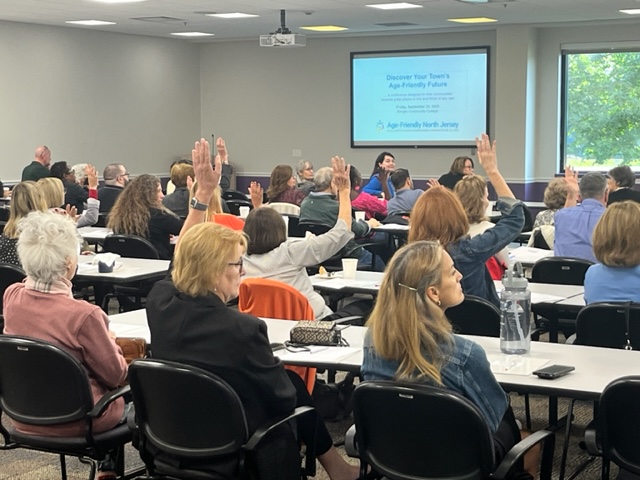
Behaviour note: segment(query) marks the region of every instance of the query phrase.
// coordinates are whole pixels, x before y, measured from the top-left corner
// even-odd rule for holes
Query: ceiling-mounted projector
[[[259,42],[260,46],[265,47],[302,47],[306,46],[306,38],[304,35],[292,33],[285,25],[285,18],[286,14],[284,9],[280,11],[281,25],[275,32],[265,35],[260,35]]]

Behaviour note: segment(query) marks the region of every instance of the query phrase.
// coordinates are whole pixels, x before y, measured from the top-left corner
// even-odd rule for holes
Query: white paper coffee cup
[[[240,206],[239,209],[240,217],[242,218],[246,218],[248,215],[250,211],[250,207],[246,206]]]
[[[355,279],[357,269],[358,259],[352,258],[342,258],[343,274],[343,279]]]
[[[357,220],[365,220],[365,212],[363,211],[355,211],[354,213],[356,221]]]

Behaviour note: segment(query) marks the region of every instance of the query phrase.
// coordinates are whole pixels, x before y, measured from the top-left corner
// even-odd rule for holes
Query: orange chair
[[[242,231],[245,223],[244,220],[234,215],[229,214],[225,213],[220,213],[211,215],[210,221],[227,227],[237,231]]]
[[[275,280],[259,278],[248,278],[243,280],[240,286],[238,307],[241,312],[249,313],[255,316],[291,320],[314,320],[315,316],[312,308],[307,298],[293,287],[285,283]],[[286,365],[286,368],[299,374],[305,382],[307,389],[311,394],[315,384],[316,368],[312,368]]]

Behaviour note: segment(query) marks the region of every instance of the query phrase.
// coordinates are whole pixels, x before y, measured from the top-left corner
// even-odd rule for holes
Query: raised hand
[[[195,142],[194,150],[192,148],[192,159],[195,176],[198,184],[198,188],[197,199],[202,203],[208,203],[212,196],[221,176],[221,165],[220,154],[215,157],[214,166],[211,165],[209,144],[203,137],[199,142]],[[218,137],[218,143],[223,139]],[[222,143],[224,149],[224,141]]]
[[[89,164],[85,167],[84,172],[87,177],[88,181],[88,186],[90,190],[94,190],[97,189],[98,183],[98,178],[97,173],[95,167]]]
[[[438,180],[434,179],[428,179],[427,182],[430,188],[437,187],[442,187]]]
[[[216,162],[219,160],[221,164],[224,163],[228,163],[228,152],[226,148],[226,144],[223,138],[222,137],[218,137],[216,141],[216,150],[217,148]]]
[[[349,173],[350,175],[350,165],[346,165],[344,158],[339,156],[335,156],[331,158],[332,166],[332,182],[336,190],[350,190],[351,187]]]
[[[263,204],[263,193],[264,195],[263,189],[260,183],[252,181],[249,186],[248,190],[252,204],[253,204],[254,208],[260,208]]]
[[[568,191],[576,195],[579,193],[579,189],[578,172],[574,170],[574,168],[570,166],[565,166],[565,171],[564,182],[566,183]]]
[[[480,163],[488,174],[493,170],[497,170],[496,141],[491,142],[487,134],[483,133],[480,138],[481,139],[475,138],[477,150],[477,155]]]

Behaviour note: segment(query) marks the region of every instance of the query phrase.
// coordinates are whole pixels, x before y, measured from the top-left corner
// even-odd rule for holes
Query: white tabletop
[[[633,351],[541,342],[532,342],[531,353],[521,356],[506,356],[499,350],[499,338],[464,336],[481,345],[486,352],[497,380],[508,390],[562,396],[581,399],[596,399],[608,384],[615,379],[627,375],[640,375],[640,351]],[[361,366],[363,357],[362,348],[366,327],[351,326],[343,330],[343,336],[350,343],[350,347],[318,347],[312,352],[291,353],[284,350],[277,350],[275,354],[287,363],[323,367],[332,366],[354,371]],[[139,310],[110,316],[110,329],[119,336],[142,337],[150,342],[150,335],[145,310]],[[289,339],[289,331],[297,322],[265,318],[268,328],[269,341],[276,343],[282,343]],[[531,374],[532,370],[541,366],[555,364],[575,366],[575,371],[563,377],[553,380],[543,380]],[[509,369],[502,374],[497,361],[504,361],[505,365],[521,363],[532,366],[528,369]]]
[[[531,292],[531,296],[532,304],[557,304],[575,296],[582,295],[584,291],[584,286],[546,284],[529,282],[528,287]],[[495,280],[494,284],[498,293],[502,290],[503,286],[501,281]]]
[[[509,259],[510,263],[519,262],[524,266],[531,266],[542,258],[554,256],[554,252],[552,250],[548,250],[525,246],[521,246],[509,251]]]
[[[379,290],[384,274],[382,272],[356,271],[356,279],[344,279],[341,272],[332,272],[322,276],[318,274],[310,277],[311,282],[314,287],[320,290],[329,290],[377,294]]]
[[[78,270],[74,279],[85,281],[96,281],[104,283],[121,283],[156,278],[163,278],[169,267],[170,261],[166,260],[145,259],[129,258],[121,257],[117,259],[114,267],[114,271],[110,273],[98,273],[98,264],[93,264],[96,255],[80,255],[78,265]]]
[[[408,232],[410,227],[408,226],[410,225],[392,224],[382,224],[372,229],[375,231],[390,232]]]
[[[104,240],[106,236],[112,234],[111,230],[105,227],[82,227],[77,229],[78,233],[82,236],[84,240],[91,241],[97,241]]]

